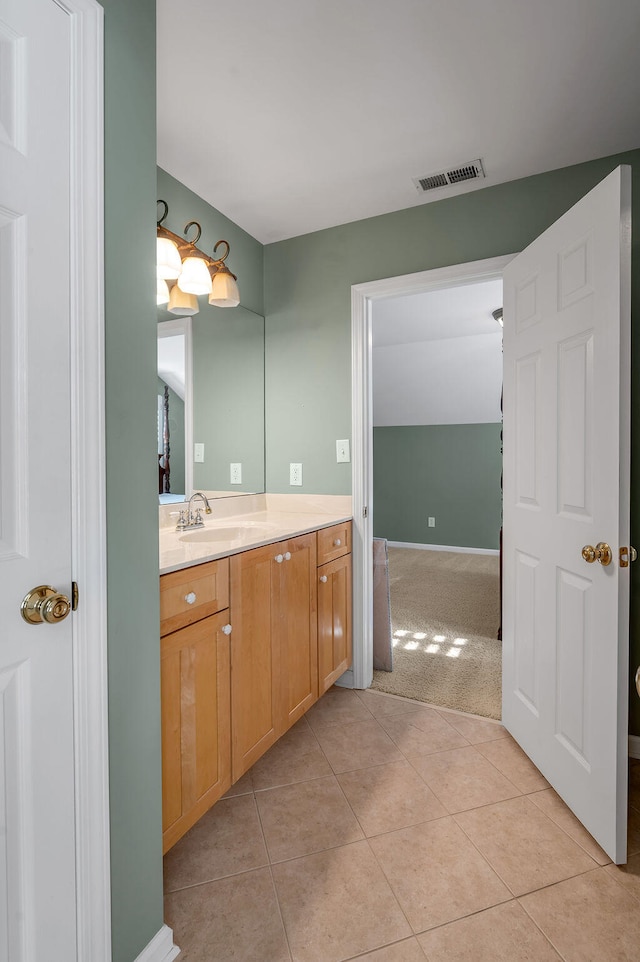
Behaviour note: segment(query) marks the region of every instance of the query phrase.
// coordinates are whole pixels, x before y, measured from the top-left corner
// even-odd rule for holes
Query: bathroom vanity
[[[214,522],[194,532],[161,531],[161,670],[163,806],[163,846],[165,853],[316,701],[351,665],[351,520],[326,513],[295,513],[270,509]]]

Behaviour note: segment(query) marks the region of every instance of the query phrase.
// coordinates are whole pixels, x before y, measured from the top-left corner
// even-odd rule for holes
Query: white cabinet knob
[[[195,603],[196,599],[196,594],[193,592],[189,592],[189,593],[185,595],[184,599],[187,604],[191,605]]]
[[[289,561],[291,558],[291,554],[288,550],[284,555],[284,559],[285,561]]]
[[[335,539],[334,542],[334,546],[336,546],[336,547],[341,545],[341,539]]]
[[[324,583],[328,582],[326,581],[328,580],[326,575],[322,575],[321,577],[320,575],[320,582]]]
[[[283,562],[284,558],[282,554],[278,554],[279,555],[276,555],[274,561],[275,559],[276,563],[280,564]]]
[[[232,627],[231,624],[225,624],[221,629],[222,633],[226,635],[230,635],[232,631]]]

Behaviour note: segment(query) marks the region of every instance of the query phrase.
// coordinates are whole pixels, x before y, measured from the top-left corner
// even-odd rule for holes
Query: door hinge
[[[363,518],[367,518],[368,516],[368,507],[366,506],[364,506],[362,510],[362,516]]]
[[[79,597],[79,591],[77,582],[73,581],[72,583],[71,590],[72,597],[71,599],[72,603],[71,605],[72,611],[76,611],[78,609]]]

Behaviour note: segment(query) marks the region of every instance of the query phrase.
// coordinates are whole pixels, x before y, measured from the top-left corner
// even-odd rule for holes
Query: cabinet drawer
[[[348,521],[343,523],[319,530],[317,534],[318,543],[317,562],[318,566],[322,565],[351,552],[351,534],[352,522]]]
[[[160,608],[161,636],[196,622],[229,606],[229,562],[226,558],[199,565],[161,576],[160,583]]]

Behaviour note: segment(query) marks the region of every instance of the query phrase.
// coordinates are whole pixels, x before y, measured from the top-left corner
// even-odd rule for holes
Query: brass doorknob
[[[595,547],[588,545],[584,546],[581,553],[583,558],[586,562],[591,564],[597,561],[604,566],[608,566],[612,560],[612,551],[609,545],[603,542],[599,542]]]
[[[21,615],[28,624],[39,624],[44,622],[54,624],[66,618],[71,609],[71,603],[68,597],[58,592],[51,586],[43,585],[33,589],[26,595],[21,604]]]

